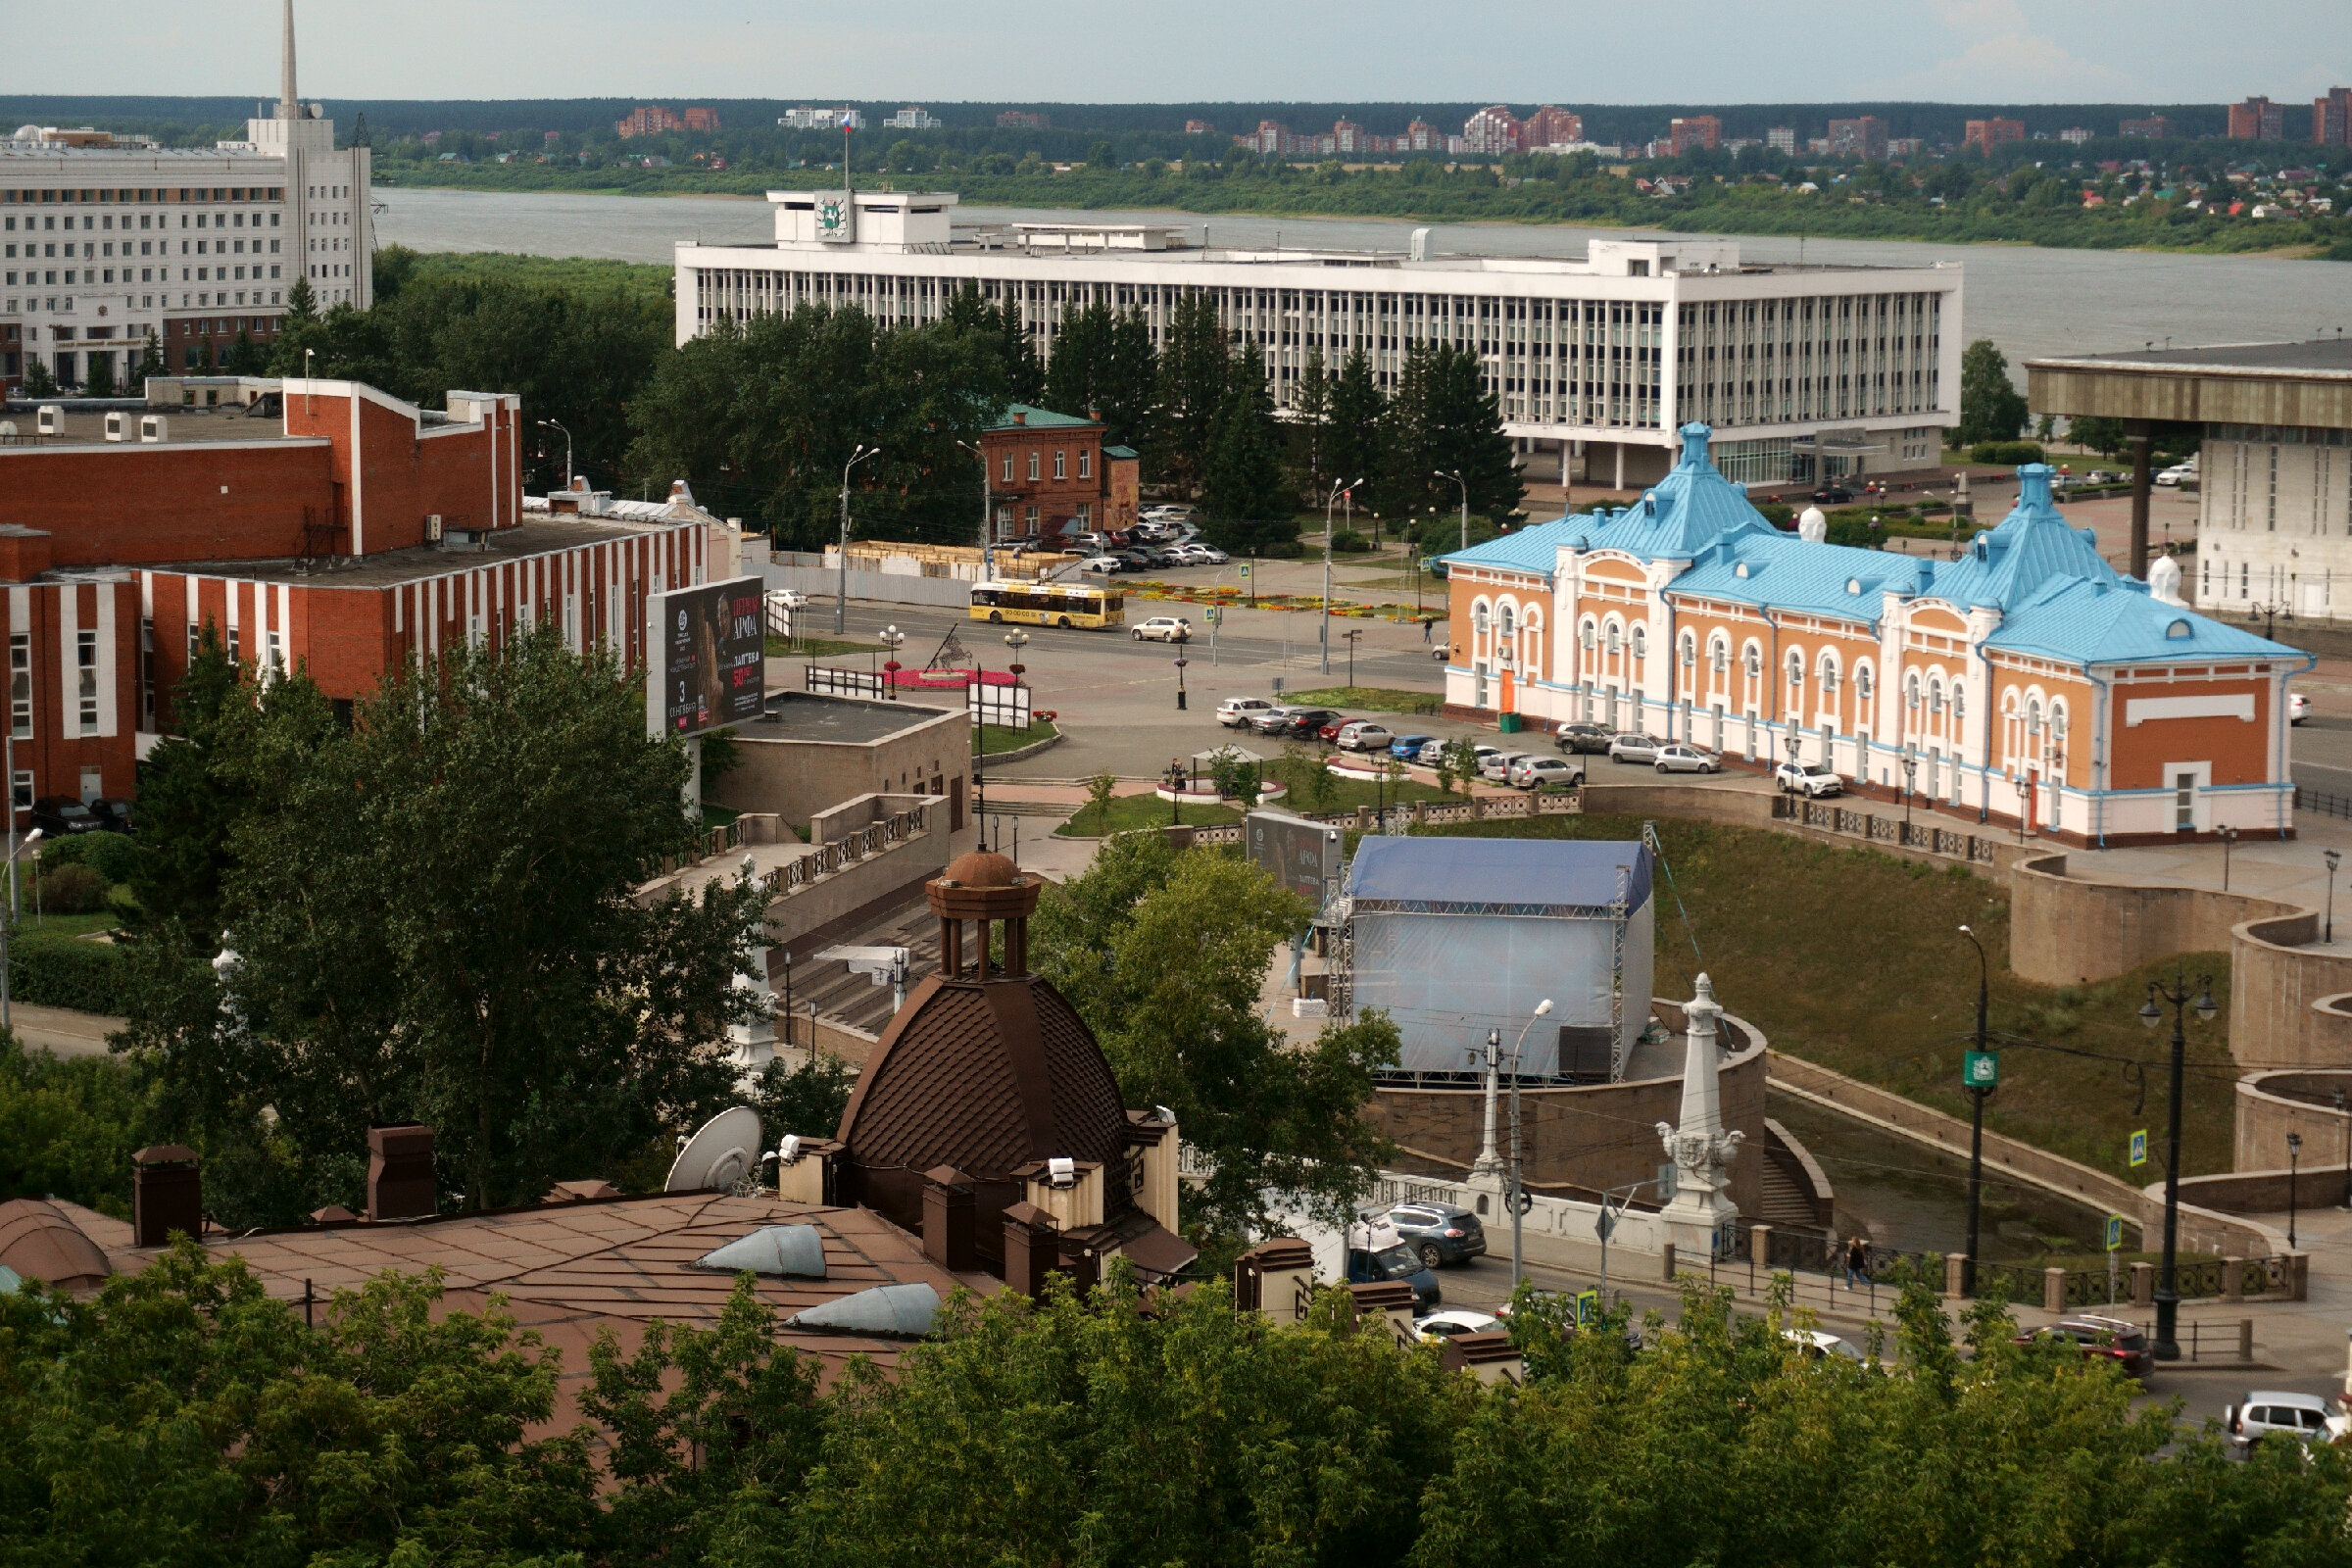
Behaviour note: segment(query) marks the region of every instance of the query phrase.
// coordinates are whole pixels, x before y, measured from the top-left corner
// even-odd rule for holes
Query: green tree
[[[84,387],[85,394],[94,398],[111,398],[117,395],[113,356],[111,352],[92,352],[88,358],[88,369]]]
[[[1978,339],[1966,346],[1961,363],[1961,413],[1953,443],[1963,447],[1984,441],[2005,441],[2017,438],[2029,416],[2027,401],[2010,380],[2007,361],[1991,339]]]
[[[162,347],[154,329],[150,326],[145,334],[134,377],[143,384],[146,378],[168,374]]]
[[[38,354],[28,353],[24,356],[23,385],[24,395],[31,399],[42,399],[56,396],[59,388],[49,366]]]
[[[2068,428],[2068,438],[2077,445],[2087,447],[2111,460],[2124,451],[2129,441],[2125,421],[2119,418],[2084,417],[2070,418]]]
[[[130,1217],[130,1153],[148,1141],[143,1135],[150,1119],[144,1089],[127,1063],[108,1055],[59,1058],[45,1051],[27,1052],[12,1034],[0,1033],[0,1199],[56,1196],[121,1218]]]
[[[1459,472],[1467,482],[1470,511],[1492,518],[1503,518],[1520,507],[1524,491],[1494,395],[1484,388],[1483,369],[1475,354],[1450,344],[1422,345],[1406,355],[1396,391],[1386,406],[1379,429],[1378,510],[1391,517],[1452,512],[1461,491],[1453,479],[1441,476]]]
[[[1363,349],[1351,349],[1331,386],[1325,467],[1335,479],[1375,479],[1380,471],[1379,435],[1386,401]]]
[[[414,1119],[435,1127],[444,1189],[472,1208],[531,1200],[555,1181],[603,1172],[733,1099],[733,1074],[716,1042],[748,1004],[730,982],[757,932],[760,895],[730,879],[642,906],[633,894],[652,867],[694,838],[680,797],[688,763],[679,746],[646,739],[641,697],[607,656],[575,657],[544,626],[503,649],[457,649],[437,666],[406,667],[361,707],[349,730],[300,672],[230,692],[202,760],[233,804],[226,824],[143,821],[142,844],[171,856],[191,887],[225,840],[216,923],[197,927],[183,913],[149,927],[131,949],[140,976],[128,1037],[208,1156],[208,1197],[222,1214],[282,1221],[326,1201],[352,1202],[368,1125]],[[215,967],[217,944],[237,956]]]
[[[1336,377],[1327,374],[1320,348],[1310,348],[1301,369],[1287,428],[1293,450],[1294,490],[1309,505],[1320,505],[1323,495]]]
[[[1228,392],[1213,428],[1202,491],[1206,537],[1227,552],[1272,555],[1294,553],[1298,534],[1295,498],[1284,472],[1281,435],[1266,383],[1262,353],[1250,343],[1235,361]]]
[[[1186,293],[1171,311],[1158,360],[1157,435],[1152,444],[1155,471],[1189,494],[1198,494],[1206,479],[1217,419],[1228,400],[1234,368],[1215,301],[1203,293]]]
[[[1260,989],[1278,944],[1300,937],[1313,910],[1249,862],[1206,852],[1171,850],[1159,835],[1134,834],[1105,841],[1089,871],[1047,893],[1034,925],[1037,969],[1064,993],[1099,1036],[1129,1102],[1174,1108],[1185,1137],[1215,1168],[1205,1184],[1186,1195],[1187,1217],[1205,1237],[1231,1239],[1266,1222],[1263,1194],[1268,1188],[1297,1194],[1319,1212],[1338,1217],[1364,1194],[1386,1146],[1362,1118],[1376,1071],[1395,1062],[1399,1047],[1396,1028],[1381,1014],[1328,1027],[1304,1047],[1289,1043],[1260,1015]]]

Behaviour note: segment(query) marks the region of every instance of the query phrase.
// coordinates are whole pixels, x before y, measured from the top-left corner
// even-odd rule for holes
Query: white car
[[[1642,734],[1623,733],[1614,737],[1608,746],[1607,755],[1614,760],[1623,762],[1645,763],[1655,760],[1661,742]]]
[[[2178,486],[2185,480],[2197,478],[2197,470],[2194,466],[2185,464],[2172,466],[2155,475],[2153,481],[2158,486]]]
[[[1866,1359],[1860,1349],[1838,1336],[1818,1330],[1787,1329],[1782,1332],[1782,1339],[1794,1347],[1808,1360],[1821,1360],[1835,1357],[1861,1363]]]
[[[1132,640],[1156,640],[1165,643],[1183,643],[1188,641],[1192,633],[1188,620],[1180,617],[1162,615],[1152,617],[1131,628]]]
[[[1494,783],[1504,783],[1513,764],[1536,754],[1513,752],[1504,752],[1497,750],[1483,754],[1480,760],[1480,773],[1482,778]]]
[[[1582,787],[1587,774],[1582,764],[1560,757],[1536,756],[1524,760],[1513,768],[1509,782],[1519,788],[1532,791],[1547,787]]]
[[[2308,718],[2310,710],[2309,699],[2305,694],[2298,692],[2289,692],[2289,716],[2291,725],[2300,725]]]
[[[1423,1340],[1435,1342],[1475,1334],[1491,1332],[1503,1328],[1502,1320],[1492,1314],[1466,1309],[1446,1309],[1414,1319],[1415,1329]]]
[[[1126,563],[1119,558],[1106,555],[1097,555],[1081,561],[1076,568],[1080,573],[1113,575],[1126,568]]]
[[[1396,740],[1395,732],[1380,724],[1369,721],[1353,721],[1342,727],[1336,736],[1335,743],[1341,750],[1355,752],[1386,752]]]
[[[796,590],[786,589],[772,589],[766,591],[764,597],[769,604],[777,605],[789,610],[797,610],[808,606],[808,594]]]
[[[1683,772],[1713,773],[1720,769],[1720,759],[1714,754],[1684,744],[1659,745],[1654,754],[1654,765],[1659,773]]]
[[[1776,768],[1774,778],[1783,793],[1800,794],[1817,799],[1842,794],[1843,785],[1841,777],[1833,771],[1798,761],[1785,761]]]
[[[1276,706],[1266,699],[1250,697],[1226,698],[1215,710],[1216,721],[1227,728],[1237,728],[1247,724],[1254,716],[1271,710]]]
[[[1228,554],[1212,546],[1197,543],[1189,543],[1179,547],[1181,553],[1189,564],[1215,565],[1227,564],[1230,560]]]
[[[2306,1442],[2335,1442],[2346,1434],[2346,1418],[2333,1410],[2326,1396],[2299,1393],[2256,1390],[2247,1394],[2242,1403],[2226,1407],[2223,1423],[2231,1444],[2243,1452],[2268,1436]]]

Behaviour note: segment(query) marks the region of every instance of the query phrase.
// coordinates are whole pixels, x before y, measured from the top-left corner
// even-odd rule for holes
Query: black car
[[[105,830],[126,833],[134,833],[133,803],[128,799],[100,797],[86,803]]]
[[[1817,489],[1810,498],[1813,502],[1823,504],[1851,504],[1855,499],[1853,492],[1842,486],[1832,485]]]
[[[1555,736],[1555,743],[1561,752],[1573,754],[1606,755],[1615,733],[1598,723],[1576,722],[1562,726]]]
[[[89,807],[74,797],[52,796],[36,800],[30,809],[29,826],[40,830],[49,838],[99,831],[105,824]]]
[[[1339,710],[1319,708],[1294,710],[1287,724],[1280,733],[1296,738],[1312,741],[1318,738],[1320,730],[1343,721],[1344,716]]]
[[[1418,1201],[1395,1205],[1386,1217],[1427,1267],[1463,1262],[1487,1252],[1487,1241],[1482,1221],[1469,1209],[1442,1202]]]

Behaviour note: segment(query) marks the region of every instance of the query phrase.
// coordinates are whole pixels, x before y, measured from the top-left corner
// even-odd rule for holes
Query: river
[[[2352,265],[2254,257],[2045,249],[2032,247],[1741,236],[1741,254],[1748,260],[1916,266],[1956,261],[1966,265],[1965,330],[1970,338],[1990,336],[2014,363],[2027,358],[2139,347],[2146,342],[2195,344],[2293,340],[2352,329]],[[568,193],[502,193],[381,186],[377,191],[379,240],[426,251],[508,251],[669,264],[674,242],[763,243],[773,233],[763,201],[714,197],[645,198]],[[1281,218],[966,208],[968,221],[1131,220],[1189,224],[1215,242],[1402,250],[1414,224],[1403,220]],[[1564,225],[1433,224],[1432,247],[1440,252],[1576,257],[1591,236],[1628,233]]]

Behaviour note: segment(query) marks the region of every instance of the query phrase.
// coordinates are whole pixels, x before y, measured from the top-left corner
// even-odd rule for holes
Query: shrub
[[[2007,466],[2043,463],[2045,457],[2044,450],[2039,444],[2029,441],[1991,441],[1978,443],[1970,449],[1969,459],[1972,463]]]
[[[1335,553],[1359,553],[1369,551],[1372,547],[1371,542],[1362,533],[1347,530],[1343,530],[1333,533],[1330,546]]]
[[[68,863],[42,867],[38,897],[39,906],[47,912],[70,914],[89,913],[99,909],[105,902],[107,883],[98,871],[86,864]]]
[[[96,831],[43,843],[40,860],[44,868],[56,869],[71,865],[85,866],[94,871],[108,884],[122,884],[131,880],[138,855],[137,843],[124,834]]]
[[[112,943],[25,934],[13,941],[10,962],[12,996],[16,1002],[120,1015],[128,1011],[123,994],[124,967],[121,954]]]

